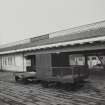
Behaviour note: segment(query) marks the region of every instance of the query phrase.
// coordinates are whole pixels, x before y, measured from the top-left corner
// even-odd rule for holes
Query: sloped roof
[[[19,51],[26,51],[26,49],[31,50],[31,47],[34,51],[35,48],[48,48],[44,46],[52,46],[52,48],[54,44],[55,46],[60,44],[68,42],[81,40],[86,39],[96,38],[105,36],[105,21],[102,21],[100,22],[90,24],[77,27],[68,29],[66,30],[58,31],[53,33],[49,33],[49,34],[38,37],[30,38],[30,42],[21,44],[13,45],[8,47],[2,48],[0,48],[0,54],[4,54],[3,53],[5,54],[7,52],[8,54],[11,50],[11,52],[15,52],[16,50]],[[43,46],[45,47],[40,47]]]

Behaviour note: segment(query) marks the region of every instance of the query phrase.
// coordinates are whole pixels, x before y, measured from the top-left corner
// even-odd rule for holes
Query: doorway
[[[34,71],[35,73],[36,69],[36,56],[34,55],[28,55],[26,58],[26,70],[27,72],[31,72]]]
[[[52,66],[53,76],[62,76],[67,75],[70,70],[69,69],[69,58],[68,54],[64,53],[53,53],[52,56]]]

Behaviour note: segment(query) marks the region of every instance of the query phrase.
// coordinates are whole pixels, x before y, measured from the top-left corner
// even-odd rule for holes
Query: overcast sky
[[[98,21],[105,20],[105,0],[0,0],[0,43],[3,44],[11,42],[20,40],[45,34],[51,32],[67,29],[73,27]]]

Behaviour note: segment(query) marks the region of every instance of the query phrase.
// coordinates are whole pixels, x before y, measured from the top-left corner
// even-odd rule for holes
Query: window
[[[103,59],[102,55],[101,57],[100,55],[100,59]]]
[[[2,62],[3,66],[5,65],[5,61],[3,56]]]
[[[70,55],[69,59],[70,65],[84,65],[85,63],[85,57],[83,55],[79,55],[73,54],[75,55]]]
[[[4,61],[6,66],[7,64],[7,60],[5,56]]]
[[[8,64],[11,65],[12,65],[12,56],[9,56],[8,59]]]
[[[82,57],[79,57],[78,60],[81,61],[83,60]]]
[[[91,60],[91,58],[89,57],[87,57],[87,60]]]
[[[12,59],[12,64],[15,65],[16,65],[15,58],[15,56],[13,56]]]
[[[92,57],[92,60],[96,60],[96,57]]]
[[[14,58],[14,65],[16,65],[15,55]]]

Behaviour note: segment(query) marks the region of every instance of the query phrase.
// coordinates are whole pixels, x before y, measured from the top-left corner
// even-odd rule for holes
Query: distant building
[[[94,23],[77,27],[65,30],[55,32],[44,35],[37,37],[32,38],[25,40],[19,41],[15,43],[12,43],[0,46],[0,68],[1,70],[12,71],[17,71],[21,72],[26,71],[32,71],[37,70],[38,66],[39,68],[48,69],[45,67],[65,66],[69,66],[75,64],[83,65],[84,63],[85,62],[83,57],[73,58],[72,56],[74,55],[75,56],[79,55],[77,53],[88,56],[88,63],[89,67],[91,67],[99,63],[103,63],[96,57],[94,60],[94,55],[95,57],[98,53],[99,54],[104,57],[105,51],[105,21],[101,21],[101,22]]]

